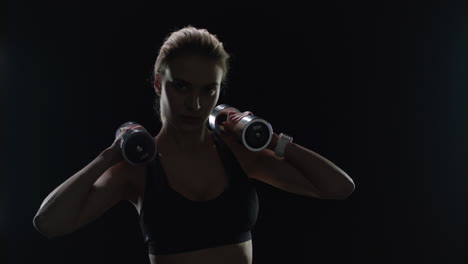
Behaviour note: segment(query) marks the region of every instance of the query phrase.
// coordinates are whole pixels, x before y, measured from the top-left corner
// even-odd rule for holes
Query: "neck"
[[[200,129],[190,130],[182,130],[175,127],[165,122],[156,138],[160,154],[167,156],[168,154],[189,155],[193,155],[201,152],[205,150],[213,144],[213,143],[210,137],[210,133],[207,128],[203,125]]]

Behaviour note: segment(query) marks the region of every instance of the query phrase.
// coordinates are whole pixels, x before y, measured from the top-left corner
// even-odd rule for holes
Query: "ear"
[[[159,73],[158,72],[155,76],[154,83],[153,81],[153,86],[157,95],[160,96],[161,96],[161,92],[162,86],[161,77]]]

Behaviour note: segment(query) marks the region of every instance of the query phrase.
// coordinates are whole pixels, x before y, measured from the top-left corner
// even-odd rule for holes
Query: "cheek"
[[[167,98],[165,98],[169,103],[171,105],[178,102],[179,100],[180,102],[180,96],[177,96],[174,91],[171,91],[170,89],[165,91],[165,97]]]
[[[174,92],[171,93],[170,91],[165,94],[166,95],[165,98],[166,112],[168,112],[168,114],[176,114],[182,110],[179,109],[184,108],[185,102],[184,104],[185,97],[179,95]]]

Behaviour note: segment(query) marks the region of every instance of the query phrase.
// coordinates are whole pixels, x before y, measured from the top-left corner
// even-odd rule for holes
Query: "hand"
[[[219,126],[219,130],[222,132],[220,134],[222,138],[231,142],[236,141],[240,135],[236,135],[236,126],[243,117],[254,114],[250,111],[240,112],[229,110],[227,112],[227,117],[226,121],[222,122],[220,128]]]
[[[107,148],[102,152],[106,154],[106,156],[107,156],[116,163],[122,160],[123,158],[121,147],[120,148],[122,139],[126,132],[130,130],[136,129],[140,129],[145,130],[145,128],[140,125],[136,124],[129,124],[125,126],[120,128],[118,133],[113,142],[112,145]]]

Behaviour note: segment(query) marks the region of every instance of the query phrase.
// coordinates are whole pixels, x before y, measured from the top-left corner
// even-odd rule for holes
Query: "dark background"
[[[464,263],[465,209],[466,107],[465,51],[467,43],[463,26],[466,7],[459,1],[420,2],[402,1],[371,2],[333,1],[297,5],[289,2],[268,5],[252,4],[245,6],[218,3],[213,5],[135,1],[91,2],[11,1],[2,2],[1,82],[1,202],[1,230],[0,263],[149,263],[138,224],[137,212],[129,202],[122,202],[82,229],[65,237],[49,240],[33,229],[32,220],[43,199],[57,186],[91,161],[113,141],[114,131],[121,123],[131,120],[141,123],[155,135],[158,128],[157,116],[153,112],[154,93],[150,83],[152,67],[165,36],[171,31],[189,24],[207,29],[218,36],[232,56],[232,70],[227,95],[219,100],[269,120],[275,131],[291,134],[296,142],[326,157],[348,173],[356,182],[356,190],[346,201],[320,200],[298,196],[255,181],[260,202],[260,214],[253,233],[254,263]]]

